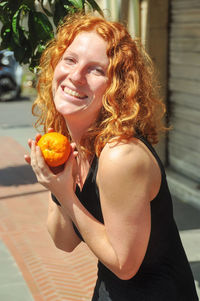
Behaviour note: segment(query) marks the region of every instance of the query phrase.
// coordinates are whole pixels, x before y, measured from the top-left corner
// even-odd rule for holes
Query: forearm
[[[62,206],[73,221],[76,226],[81,234],[85,242],[97,258],[109,269],[114,273],[120,277],[121,269],[117,254],[112,245],[107,234],[106,230],[105,225],[101,223],[91,215],[79,201],[74,195],[73,202],[69,202],[65,205],[64,201],[62,202]]]
[[[75,232],[72,223],[71,219],[69,218],[60,206],[58,206],[50,200],[49,203],[48,215],[47,220],[47,228],[49,233],[57,248],[58,248],[64,251],[69,252],[73,251],[74,249],[81,241]]]

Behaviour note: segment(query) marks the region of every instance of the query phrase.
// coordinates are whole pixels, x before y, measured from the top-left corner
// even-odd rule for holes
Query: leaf
[[[12,23],[13,37],[14,40],[17,45],[20,46],[19,27],[20,29],[19,20],[20,14],[20,10],[17,10],[12,19]]]
[[[5,1],[0,3],[0,7],[3,7],[7,5],[8,3]]]
[[[8,6],[10,10],[12,13],[16,12],[17,9],[18,11],[18,9],[21,4],[19,1],[7,0],[8,4]]]
[[[47,16],[51,17],[54,15],[52,13],[48,11],[48,9],[44,7],[44,2],[43,4],[44,0],[41,0],[40,4],[41,2],[41,6],[43,10]]]
[[[2,24],[6,24],[7,22],[11,20],[11,17],[9,13],[5,12],[5,10],[1,9],[0,10],[0,22],[1,20]]]
[[[48,6],[44,5],[44,0],[40,0],[42,11],[36,11],[35,2],[34,0],[0,0],[0,19],[3,25],[1,33],[0,47],[8,48],[13,51],[17,60],[21,63],[25,64],[29,63],[33,70],[38,65],[41,54],[45,48],[46,42],[54,36],[53,27],[48,17],[53,17],[53,21],[56,26],[60,23],[67,14],[76,12],[85,8],[85,4],[89,5],[92,9],[98,11],[102,16],[103,14],[95,0],[47,0]],[[22,19],[28,14],[28,32],[22,26]]]
[[[29,16],[28,22],[29,30],[29,37],[32,41],[33,46],[36,47],[40,40],[41,41],[45,42],[53,38],[53,28],[50,22],[47,17],[47,16],[40,12],[32,11],[30,11]]]
[[[45,49],[47,47],[45,45],[39,44],[38,47],[37,52],[41,54]]]
[[[54,6],[56,6],[54,4],[54,0],[48,0],[49,6],[52,12],[53,15]]]
[[[20,6],[18,10],[17,10],[12,18],[12,25],[13,37],[15,41],[15,43],[19,46],[23,46],[20,41],[20,33],[21,33],[25,30],[21,27],[20,23],[20,19],[21,21],[23,17],[24,17],[27,11],[31,10],[29,8],[29,7],[23,4],[23,5]],[[24,13],[22,18],[21,16],[21,12],[25,13],[25,14]]]
[[[10,43],[11,35],[11,25],[8,23],[4,25],[1,30],[1,39],[2,37],[1,45],[1,49],[5,49],[9,47]]]
[[[12,49],[14,53],[15,59],[21,64],[23,61],[23,59],[25,55],[25,49],[21,47],[17,47],[17,44],[15,48],[14,46]]]
[[[55,9],[53,19],[54,23],[56,27],[61,23],[64,17],[68,14],[68,10],[66,8],[68,7],[66,7],[58,0],[55,3]]]
[[[92,7],[94,11],[98,11],[100,15],[104,16],[103,15],[103,12],[100,7],[96,2],[97,1],[91,0],[86,0],[86,2],[88,2]]]
[[[0,20],[3,24],[7,24],[5,23],[10,22],[11,24],[12,13],[9,7],[8,3],[7,1],[5,5],[5,2],[2,2],[0,8]]]
[[[64,7],[68,13],[72,14],[76,11],[75,10],[72,6],[66,5],[64,5]]]
[[[21,5],[20,6],[24,5],[28,7],[30,9],[34,11],[36,10],[35,5],[35,1],[33,0],[21,0],[19,1]]]
[[[30,71],[34,72],[35,68],[36,70],[39,64],[40,58],[43,51],[45,50],[46,46],[41,44],[39,44],[34,55],[31,57],[31,61],[29,67]]]
[[[82,8],[83,10],[83,2],[85,1],[79,0],[68,0],[74,7],[81,10]]]

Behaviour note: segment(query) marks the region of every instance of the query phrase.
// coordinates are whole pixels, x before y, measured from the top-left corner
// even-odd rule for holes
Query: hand
[[[58,199],[65,194],[65,199],[69,195],[74,194],[74,190],[76,181],[77,171],[78,170],[76,161],[77,151],[76,152],[72,143],[71,145],[72,151],[66,163],[65,163],[63,171],[56,174],[54,174],[45,161],[39,146],[37,146],[36,142],[32,140],[31,145],[31,165],[34,172],[39,183],[52,192]]]
[[[78,169],[76,159],[78,153],[75,150],[76,146],[74,142],[71,145],[72,151],[70,156],[67,161],[63,166],[54,168],[48,166],[45,161],[42,154],[40,149],[37,143],[42,136],[38,133],[35,138],[35,141],[30,139],[28,140],[28,144],[31,149],[31,155],[25,155],[24,157],[26,162],[31,165],[34,172],[37,178],[38,182],[51,191],[54,195],[58,197],[58,195],[63,191],[74,192],[76,185],[76,180]],[[53,132],[53,129],[49,129],[48,132]]]
[[[25,154],[24,157],[25,161],[30,165],[31,165],[31,159],[30,155]],[[37,145],[37,141],[38,142],[42,135],[38,133],[35,138],[35,141]],[[28,145],[30,149],[31,147],[32,139],[28,139]],[[48,131],[49,132],[47,133],[54,132],[54,129],[53,128],[49,128]]]

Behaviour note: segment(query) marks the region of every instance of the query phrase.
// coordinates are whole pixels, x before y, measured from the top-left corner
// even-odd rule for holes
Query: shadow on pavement
[[[29,184],[33,184],[37,183],[37,180],[35,175],[32,170],[32,168],[28,165],[21,165],[19,166],[8,167],[1,169],[0,170],[0,185],[3,186],[16,186]]]
[[[13,102],[26,101],[31,101],[32,99],[32,97],[27,95],[20,95],[19,97],[10,99],[9,101]]]
[[[174,216],[179,230],[184,232],[188,230],[196,230],[200,229],[200,210],[197,208],[189,204],[179,200],[175,199],[173,199]],[[200,290],[200,261],[196,260],[198,261],[190,261],[190,264],[193,274],[198,290],[199,292]],[[198,247],[199,242],[196,242]]]

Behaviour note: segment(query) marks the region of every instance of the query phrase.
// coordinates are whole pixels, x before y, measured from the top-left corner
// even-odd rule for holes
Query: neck
[[[75,118],[67,116],[65,119],[66,125],[67,127],[72,140],[76,145],[76,148],[78,152],[78,157],[82,159],[81,160],[85,161],[85,160],[90,162],[92,156],[89,155],[84,152],[83,151],[81,148],[81,140],[84,135],[88,129],[90,125],[88,121],[88,125],[86,120],[83,122],[79,119],[77,117]]]
[[[81,139],[85,133],[88,127],[83,124],[80,120],[77,120],[77,118],[73,120],[73,118],[65,118],[66,125],[68,129],[68,130],[73,142],[75,142],[78,146],[80,143]]]

